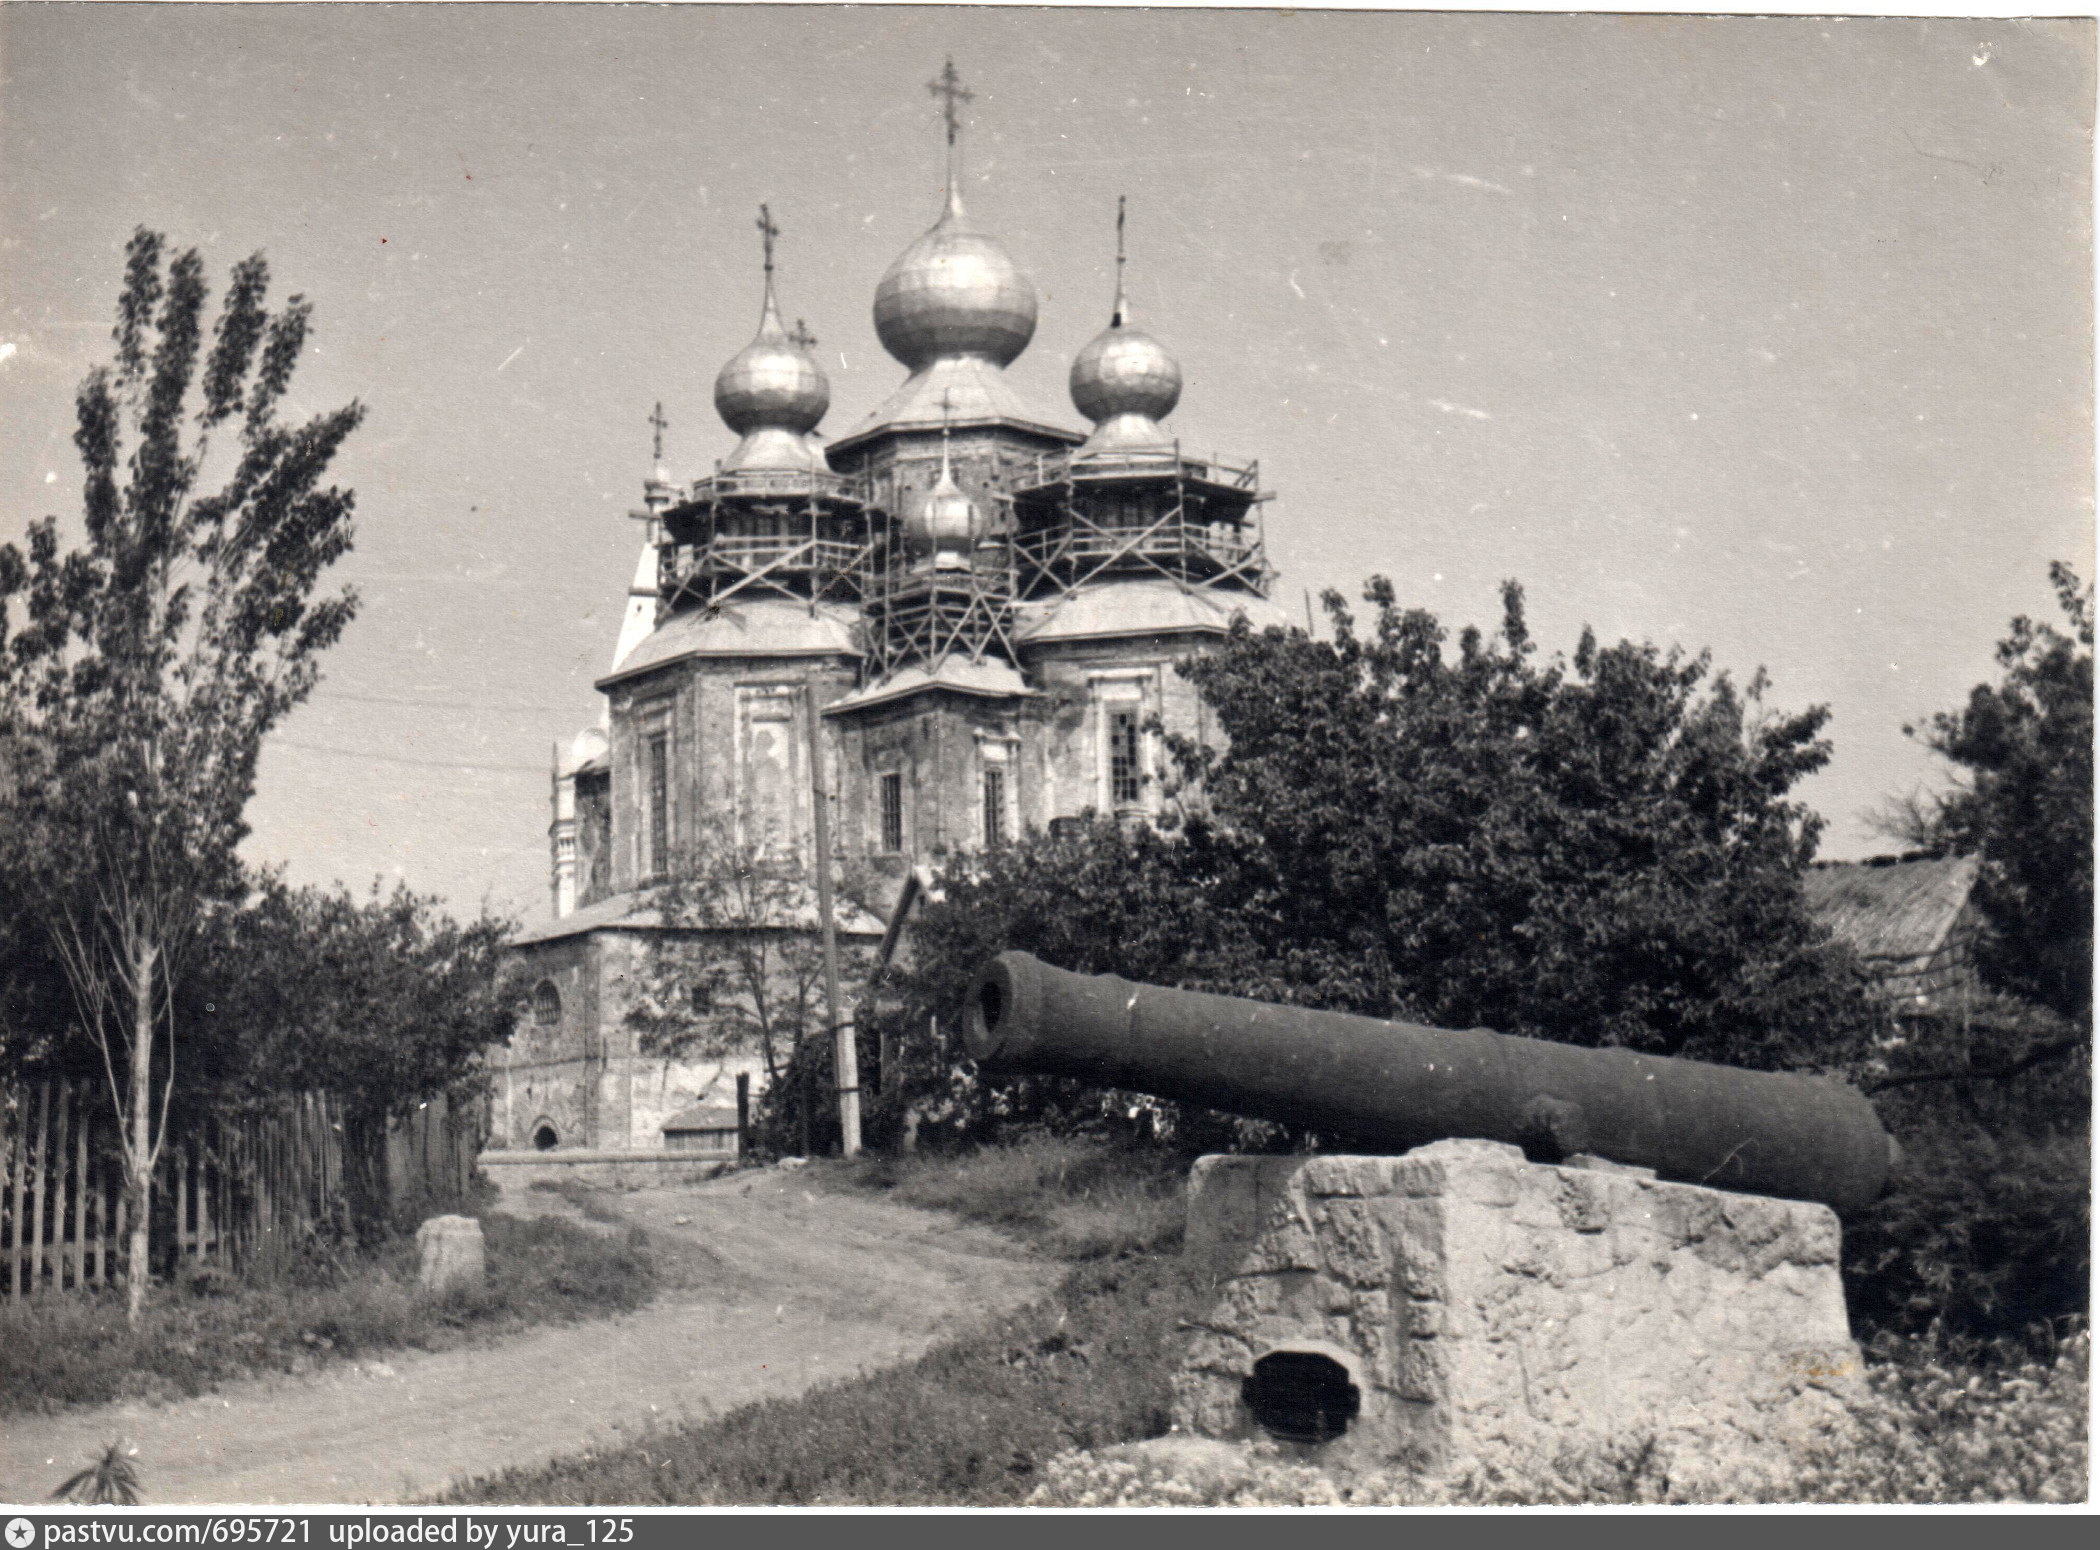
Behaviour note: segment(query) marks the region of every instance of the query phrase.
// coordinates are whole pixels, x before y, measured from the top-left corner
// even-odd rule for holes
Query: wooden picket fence
[[[276,1237],[284,1242],[342,1215],[343,1135],[339,1105],[327,1094],[310,1093],[289,1098],[259,1112],[198,1116],[176,1129],[162,1149],[152,1191],[154,1272],[166,1275],[190,1260],[240,1268]],[[127,1270],[129,1210],[117,1133],[107,1095],[93,1084],[46,1080],[0,1090],[0,1289],[10,1298],[118,1284]]]
[[[403,1226],[403,1218],[457,1209],[468,1200],[487,1127],[486,1104],[435,1097],[381,1134],[346,1125],[344,1106],[332,1093],[291,1095],[266,1106],[174,1119],[152,1183],[154,1274],[168,1276],[192,1261],[243,1269],[274,1245],[297,1245],[317,1229],[348,1230],[354,1208]],[[50,1079],[0,1088],[0,1293],[9,1298],[118,1284],[127,1269],[129,1210],[117,1132],[107,1092],[95,1084]]]

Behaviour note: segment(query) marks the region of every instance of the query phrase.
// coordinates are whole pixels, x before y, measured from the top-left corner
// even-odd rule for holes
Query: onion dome
[[[1171,439],[1158,423],[1178,405],[1183,379],[1178,362],[1149,334],[1130,326],[1130,310],[1124,293],[1122,240],[1123,212],[1119,200],[1116,295],[1110,325],[1083,348],[1075,358],[1069,377],[1070,394],[1077,409],[1097,426],[1082,451],[1103,450],[1116,447],[1155,447],[1169,443]]]
[[[985,530],[978,507],[953,479],[944,427],[941,473],[934,487],[903,521],[904,536],[916,555],[932,554],[936,568],[949,568],[968,564],[968,555]]]
[[[724,365],[715,382],[714,400],[719,416],[743,440],[725,466],[726,471],[767,468],[807,469],[824,458],[811,435],[829,408],[829,383],[799,337],[788,334],[781,321],[773,285],[772,238],[777,232],[766,216],[760,223],[766,235],[765,293],[760,324],[753,342]]]
[[[914,373],[943,358],[975,357],[1003,367],[1019,356],[1033,337],[1037,319],[1037,300],[1032,282],[996,240],[968,225],[952,183],[940,220],[892,264],[878,284],[873,313],[878,336],[887,351]]]

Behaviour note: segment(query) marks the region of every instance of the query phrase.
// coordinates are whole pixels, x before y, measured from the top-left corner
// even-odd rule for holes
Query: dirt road
[[[111,1405],[55,1416],[0,1419],[0,1501],[34,1504],[119,1434],[135,1448],[145,1502],[157,1505],[403,1502],[461,1478],[568,1454],[665,1422],[699,1417],[911,1359],[944,1333],[1047,1293],[1060,1271],[987,1230],[874,1199],[804,1190],[796,1173],[769,1169],[690,1187],[614,1195],[607,1200],[683,1261],[682,1283],[638,1313],[584,1325],[530,1331],[492,1346],[435,1353],[406,1352],[304,1375],[258,1379],[173,1405]],[[519,1195],[516,1209],[568,1210],[556,1197]]]

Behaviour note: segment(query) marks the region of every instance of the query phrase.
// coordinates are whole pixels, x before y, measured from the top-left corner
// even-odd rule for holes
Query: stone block
[[[426,1292],[439,1296],[454,1293],[478,1294],[485,1286],[485,1247],[481,1223],[476,1218],[448,1215],[428,1219],[418,1228],[417,1241],[420,1255],[419,1286]]]
[[[1197,1435],[1244,1438],[1255,1424],[1236,1387],[1276,1350],[1335,1350],[1362,1391],[1359,1415],[1343,1437],[1307,1446],[1308,1455],[1345,1472],[1508,1457],[1514,1449],[1550,1459],[1565,1448],[1653,1435],[1663,1447],[1729,1455],[1828,1430],[1860,1373],[1838,1278],[1838,1225],[1828,1207],[1656,1182],[1645,1170],[1529,1164],[1515,1147],[1447,1140],[1396,1158],[1232,1159],[1233,1170],[1197,1165],[1205,1187],[1192,1190],[1189,1244],[1227,1270],[1211,1312],[1177,1383],[1176,1420]]]

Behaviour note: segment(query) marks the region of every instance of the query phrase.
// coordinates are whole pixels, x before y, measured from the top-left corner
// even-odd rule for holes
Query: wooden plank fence
[[[317,1229],[348,1227],[343,1105],[333,1095],[307,1092],[259,1109],[171,1121],[174,1133],[162,1150],[152,1193],[154,1274],[166,1275],[193,1261],[243,1269],[274,1244],[295,1244]],[[0,1087],[0,1294],[15,1300],[51,1291],[88,1290],[121,1283],[127,1268],[129,1223],[118,1137],[108,1096],[97,1084],[57,1080]],[[384,1193],[388,1211],[457,1209],[468,1197],[485,1123],[475,1104],[451,1105],[441,1096],[390,1128],[383,1144]]]

